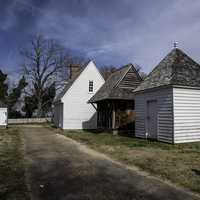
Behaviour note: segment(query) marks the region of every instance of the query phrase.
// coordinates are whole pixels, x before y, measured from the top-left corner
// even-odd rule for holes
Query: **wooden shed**
[[[200,141],[200,65],[192,59],[181,50],[177,48],[174,48],[153,70],[141,84],[134,90],[135,94],[135,110],[136,114],[135,131],[135,136],[143,138],[150,138],[169,143],[179,143]]]
[[[97,105],[97,125],[98,129],[111,130],[117,131],[134,132],[135,111],[134,98],[133,90],[141,83],[142,79],[138,72],[132,64],[128,64],[118,70],[112,74],[104,84],[97,92],[89,101],[89,103]]]

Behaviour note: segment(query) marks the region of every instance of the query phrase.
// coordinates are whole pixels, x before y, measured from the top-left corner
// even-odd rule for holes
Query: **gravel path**
[[[42,127],[22,127],[21,131],[24,141],[25,155],[27,162],[27,180],[30,190],[32,200],[161,200],[189,200],[200,199],[189,193],[183,191],[151,177],[149,177],[136,171],[127,169],[122,165],[113,162],[105,156],[87,148],[74,141],[56,133],[53,129]]]

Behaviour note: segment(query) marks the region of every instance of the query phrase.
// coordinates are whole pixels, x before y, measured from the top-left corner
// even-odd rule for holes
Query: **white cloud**
[[[120,56],[127,59],[127,63],[128,61],[135,62],[143,66],[146,72],[149,72],[168,52],[172,49],[174,41],[179,41],[179,47],[183,49],[196,59],[199,60],[200,43],[198,43],[198,39],[200,32],[200,1],[189,1],[180,0],[176,1],[165,9],[160,10],[160,14],[157,10],[158,14],[151,18],[148,18],[148,12],[146,15],[147,20],[145,25],[141,25],[136,27],[131,26],[131,16],[129,21],[125,23],[121,22],[118,27],[118,31],[115,30],[113,33],[113,39],[107,43],[108,49],[100,45],[101,52],[105,55],[107,50],[108,55],[112,56],[112,53],[118,54]],[[112,48],[113,52],[110,52]]]
[[[137,63],[143,67],[147,73],[172,49],[174,41],[178,41],[180,48],[185,50],[197,60],[199,60],[200,45],[198,39],[200,32],[200,0],[195,0],[191,1],[185,0],[170,0],[165,4],[161,1],[152,1],[151,8],[146,8],[146,0],[138,7],[137,1],[126,0],[126,6],[121,9],[128,9],[121,13],[120,12],[121,3],[116,2],[113,9],[108,10],[108,6],[103,0],[100,8],[94,8],[94,3],[89,4],[89,1],[81,1],[87,4],[84,11],[77,7],[77,12],[72,10],[67,9],[67,5],[61,4],[62,10],[55,6],[55,1],[51,1],[42,16],[38,19],[37,30],[47,33],[51,37],[55,37],[61,40],[67,47],[80,49],[85,52],[90,57],[94,57],[100,62],[108,62],[120,65],[130,62]],[[79,11],[85,15],[78,15]],[[63,11],[66,5],[66,12]]]

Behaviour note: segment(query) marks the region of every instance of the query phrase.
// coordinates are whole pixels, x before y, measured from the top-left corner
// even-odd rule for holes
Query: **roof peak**
[[[70,88],[82,73],[89,65],[90,63],[94,64],[94,65],[97,69],[101,76],[102,76],[97,67],[94,61],[93,60],[89,60],[84,63],[85,64],[80,65],[80,69],[76,76],[73,77],[73,79],[66,80],[68,81],[66,85],[65,85],[63,89],[56,97],[54,102],[56,102],[60,101],[65,94]]]
[[[104,84],[97,92],[89,101],[90,103],[93,102],[93,103],[99,101],[107,99],[125,99],[129,98],[133,94],[129,91],[131,90],[126,87],[123,88],[118,86],[122,83],[122,82],[125,77],[130,70],[133,69],[133,73],[137,74],[135,75],[137,76],[129,76],[129,80],[131,78],[134,83],[138,85],[138,84],[141,80],[141,76],[140,78],[139,75],[133,64],[128,64],[120,68],[109,76],[109,77]],[[134,84],[133,86],[131,85],[133,88],[130,89],[132,90],[136,87]]]
[[[173,48],[169,53],[169,54],[175,52],[173,53],[178,53],[179,52],[185,54],[184,51],[177,47],[175,48]]]
[[[200,73],[200,65],[196,62],[182,50],[178,48],[174,48],[169,52],[149,74],[143,82],[137,87],[135,91],[139,91],[166,85],[176,85],[189,86],[200,87],[200,80],[198,77]]]
[[[130,67],[134,65],[130,63],[125,65],[124,65],[118,68],[114,73],[128,67]]]
[[[171,50],[171,51],[163,60],[167,58],[167,57],[171,57],[175,60],[174,61],[173,63],[178,64],[176,63],[180,62],[181,57],[182,58],[186,58],[193,62],[197,64],[200,64],[195,61],[187,54],[181,49],[179,48],[175,48]]]

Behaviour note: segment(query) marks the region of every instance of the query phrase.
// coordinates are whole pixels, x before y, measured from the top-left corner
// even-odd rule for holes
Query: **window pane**
[[[89,92],[93,92],[93,81],[89,81]]]

